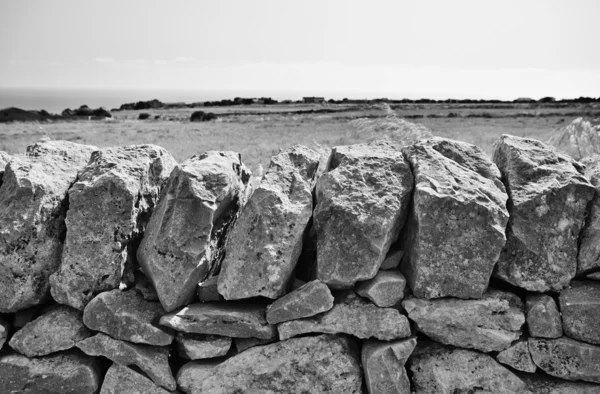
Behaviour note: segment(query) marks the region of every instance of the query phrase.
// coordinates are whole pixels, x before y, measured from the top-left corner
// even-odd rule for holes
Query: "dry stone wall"
[[[48,141],[29,147],[24,155],[10,156],[0,152],[0,393],[401,393],[600,393],[600,156],[577,161],[538,141],[506,135],[497,141],[492,159],[473,145],[436,137],[403,147],[384,141],[334,148],[325,169],[319,167],[319,154],[304,146],[294,146],[277,154],[260,182],[252,182],[239,154],[232,152],[206,152],[178,164],[162,147],[143,145],[101,149],[62,141]]]

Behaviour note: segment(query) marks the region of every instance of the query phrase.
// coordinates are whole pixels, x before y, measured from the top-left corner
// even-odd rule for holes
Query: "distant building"
[[[325,102],[325,98],[323,97],[303,97],[303,102],[306,103],[321,103]]]

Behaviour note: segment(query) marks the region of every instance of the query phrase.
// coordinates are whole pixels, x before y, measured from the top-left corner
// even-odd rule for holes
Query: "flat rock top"
[[[600,282],[592,281],[572,281],[572,287],[562,290],[559,297],[562,310],[565,306],[580,305],[596,305],[600,306]]]

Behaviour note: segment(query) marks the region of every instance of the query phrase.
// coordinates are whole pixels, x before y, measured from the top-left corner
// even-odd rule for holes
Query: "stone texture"
[[[226,355],[230,348],[232,343],[232,338],[220,336],[197,334],[178,333],[176,339],[177,351],[180,357],[191,360],[204,359],[218,357]]]
[[[160,347],[136,344],[113,339],[105,334],[100,333],[78,343],[77,347],[87,354],[93,356],[103,356],[111,360],[116,363],[127,366],[133,364],[149,376],[156,384],[169,390],[175,390],[176,383],[171,371],[168,361],[169,357],[169,349],[166,347]]]
[[[401,261],[404,254],[404,251],[400,250],[390,250],[386,256],[380,267],[380,270],[391,270],[395,269],[399,266]]]
[[[595,273],[588,274],[587,277],[589,279],[593,280],[600,281],[600,272],[593,272]]]
[[[177,379],[180,388],[187,393],[208,393],[215,394],[238,393],[346,393],[361,393],[362,375],[356,347],[350,338],[324,335],[313,337],[296,338],[264,346],[252,348],[217,365],[193,362],[182,367],[178,374]]]
[[[172,311],[192,301],[195,295],[197,284],[217,272],[223,257],[225,241],[230,227],[238,215],[238,210],[243,202],[247,182],[249,177],[241,161],[240,155],[233,152],[222,152],[210,151],[186,160],[171,173],[157,206],[148,224],[146,232],[137,253],[138,261],[156,289],[160,300],[166,311]]]
[[[589,281],[583,282],[573,282],[573,286],[562,291],[559,298],[563,329],[565,335],[571,338],[593,344],[600,345],[600,283]]]
[[[60,265],[64,239],[66,231],[65,220],[68,205],[67,192],[72,183],[77,179],[77,173],[88,161],[95,147],[77,144],[65,141],[49,141],[28,147],[25,156],[14,156],[6,167],[0,192],[0,312],[10,313],[39,304],[49,299],[50,291],[49,277]]]
[[[401,268],[415,296],[422,298],[456,297],[461,298],[481,298],[486,289],[495,264],[506,241],[505,234],[508,217],[506,202],[508,198],[496,167],[479,148],[469,144],[439,138],[435,138],[404,148],[403,152],[410,163],[415,179],[415,188],[411,210],[402,238],[402,248],[404,252]]]
[[[319,162],[319,153],[302,146],[296,145],[274,156],[260,184],[249,199],[232,231],[226,247],[226,253],[219,276],[218,285],[219,293],[227,300],[241,299],[259,296],[276,299],[285,294],[302,249],[302,240],[304,232],[312,215],[313,204],[312,191]]]
[[[600,269],[600,156],[597,155],[587,160],[584,175],[595,189],[594,196],[588,207],[588,214],[585,225],[581,232],[579,239],[578,261],[577,274],[580,274],[594,270]]]
[[[2,349],[4,344],[6,341],[11,327],[9,322],[1,317],[0,318],[0,350]]]
[[[536,140],[503,135],[494,148],[494,162],[498,165],[510,195],[509,208],[510,218],[507,230],[507,242],[494,271],[495,276],[521,288],[537,292],[558,291],[567,286],[576,273],[577,269],[578,237],[583,224],[587,205],[594,195],[594,189],[580,172],[581,166],[571,159],[556,152],[550,147]]]
[[[379,141],[367,144],[335,147],[331,154],[328,171],[319,178],[316,188],[316,205],[313,216],[317,239],[317,252],[316,277],[332,288],[350,288],[358,281],[370,279],[376,275],[392,243],[396,241],[407,216],[413,184],[413,177],[409,164],[398,149],[390,142]]]
[[[363,282],[359,282],[355,287],[355,291],[357,294],[370,300],[379,307],[390,307],[396,304],[404,298],[404,293],[406,285],[406,280],[400,271],[379,271],[375,277],[369,280]]]
[[[150,215],[158,199],[161,187],[176,164],[172,156],[165,149],[152,145],[135,145],[123,147],[107,148],[94,152],[89,162],[79,174],[79,179],[69,190],[69,208],[66,219],[67,233],[60,268],[50,279],[52,296],[60,303],[82,310],[89,301],[101,292],[118,288],[122,281],[133,281],[132,263],[135,259],[134,250],[143,234]]]
[[[387,341],[407,337],[411,334],[408,319],[397,310],[390,308],[380,308],[349,291],[345,291],[335,295],[334,307],[327,312],[312,317],[285,322],[278,325],[279,336],[281,340],[308,333],[326,333],[330,334],[345,333],[362,339],[373,338]]]
[[[267,339],[253,338],[233,338],[233,342],[238,353],[240,353],[252,347],[265,345],[276,341],[276,338]]]
[[[369,393],[374,394],[385,393],[410,394],[410,383],[404,365],[417,344],[416,336],[408,339],[396,341],[388,342],[373,340],[367,340],[363,342],[361,354],[361,358],[365,379],[365,383]]]
[[[0,187],[1,187],[6,166],[10,162],[11,158],[11,156],[7,153],[3,151],[0,151]]]
[[[205,281],[199,283],[197,287],[197,292],[198,298],[200,302],[221,301],[225,299],[218,293],[218,275],[210,278]]]
[[[45,357],[31,358],[18,354],[7,354],[0,357],[0,392],[8,394],[16,393],[27,394],[95,394],[101,385],[101,370],[95,359],[76,352],[71,351],[66,353],[59,353]]]
[[[548,374],[566,380],[582,380],[596,383],[600,383],[600,346],[593,345],[573,340],[566,337],[562,337],[557,339],[547,339],[529,338],[529,347],[532,358],[535,364],[541,369]]]
[[[145,300],[152,301],[159,301],[159,299],[155,289],[154,289],[153,285],[143,272],[137,269],[134,274],[134,283],[133,290],[139,293]]]
[[[15,329],[21,328],[31,321],[40,314],[41,304],[37,306],[21,310],[13,314],[12,324]]]
[[[9,343],[10,347],[22,354],[31,357],[41,356],[75,347],[76,343],[92,335],[91,331],[83,324],[81,312],[67,306],[58,306],[34,320],[28,323],[13,335]]]
[[[265,315],[266,306],[258,304],[218,303],[195,303],[187,306],[177,312],[173,312],[163,316],[160,320],[160,324],[182,332],[191,333],[208,334],[242,338],[254,337],[264,339],[269,339],[277,336],[276,327],[267,323]]]
[[[600,153],[600,119],[588,119],[580,117],[574,120],[570,123],[555,131],[548,141],[548,143],[554,146],[559,151],[569,155],[576,160],[580,160],[589,156]]]
[[[501,363],[509,366],[517,370],[530,373],[534,373],[537,368],[532,359],[529,351],[528,340],[519,340],[508,348],[499,353],[496,357],[497,361]]]
[[[485,352],[496,351],[501,351],[507,348],[521,336],[521,330],[525,320],[522,303],[518,297],[510,293],[489,288],[481,300],[446,299],[432,300],[427,300],[410,297],[401,303],[408,313],[408,318],[415,323],[418,331],[422,332],[432,339],[445,344],[480,350]]]
[[[600,394],[600,385],[583,382],[573,382],[555,378],[541,373],[536,374],[522,373],[518,373],[519,378],[526,384],[527,388],[531,394]]]
[[[529,333],[531,337],[552,338],[557,338],[562,336],[563,332],[560,312],[558,310],[556,303],[552,297],[544,294],[539,294],[531,293],[526,295],[526,317]]]
[[[287,294],[267,307],[266,316],[267,321],[271,324],[277,324],[283,322],[312,316],[330,310],[333,306],[334,299],[327,285],[317,280],[314,280]]]
[[[158,386],[151,380],[139,373],[134,371],[128,367],[115,363],[113,363],[106,373],[100,394],[175,394],[180,392],[176,391],[168,391],[163,388]]]
[[[136,343],[163,346],[171,344],[175,336],[157,324],[160,319],[166,312],[159,302],[147,301],[138,293],[134,291],[122,291],[117,289],[101,293],[88,303],[84,310],[83,320],[88,328],[105,333],[114,338]]]

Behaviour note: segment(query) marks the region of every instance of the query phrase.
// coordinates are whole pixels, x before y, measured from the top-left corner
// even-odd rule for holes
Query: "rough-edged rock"
[[[95,358],[89,357],[78,352],[71,351],[38,358],[31,358],[18,354],[8,354],[0,357],[0,393],[41,394],[59,394],[95,394],[99,388],[102,380],[100,368]]]
[[[521,336],[521,330],[525,320],[522,303],[518,297],[510,293],[489,288],[483,298],[478,300],[446,299],[428,300],[409,297],[402,304],[408,314],[409,319],[415,323],[418,331],[422,332],[432,339],[445,344],[480,350],[485,352],[496,351],[501,351],[507,348]]]
[[[532,374],[526,373],[518,373],[517,376],[526,384],[527,388],[531,394],[600,394],[600,385],[591,383],[577,381],[577,382],[568,381],[549,376],[541,373]]]
[[[335,147],[331,154],[328,172],[324,173],[318,180],[316,188],[316,205],[313,216],[317,239],[317,252],[316,277],[333,288],[350,288],[358,281],[370,279],[376,275],[392,243],[396,241],[407,216],[413,185],[413,177],[409,164],[398,149],[392,143],[381,141],[372,143]]]
[[[117,363],[113,363],[105,375],[100,394],[173,394],[180,393],[177,391],[168,391],[157,385],[151,380],[139,373],[134,371],[130,368]]]
[[[177,351],[181,358],[192,360],[204,359],[218,357],[226,355],[230,348],[232,343],[232,338],[228,337],[208,335],[198,334],[178,333],[176,337]]]
[[[9,322],[4,319],[0,316],[0,350],[1,350],[8,336],[11,327]]]
[[[199,282],[197,288],[197,292],[198,298],[200,302],[221,301],[225,299],[218,293],[218,276],[213,276],[205,281]]]
[[[562,337],[557,339],[547,339],[529,338],[529,347],[532,358],[535,364],[541,369],[548,374],[566,380],[582,380],[596,383],[600,383],[600,346],[593,345],[581,342],[566,337]]]
[[[589,281],[583,282],[574,282],[572,287],[566,289],[561,292],[559,298],[563,329],[565,335],[571,338],[593,344],[600,345],[600,283]]]
[[[187,306],[178,311],[164,315],[160,320],[160,324],[182,332],[228,336],[234,338],[247,338],[254,337],[264,339],[269,339],[278,336],[275,327],[266,321],[265,311],[265,305],[255,304],[219,303],[195,303]]]
[[[215,394],[238,393],[349,393],[361,394],[362,376],[356,345],[348,337],[321,335],[314,337],[296,338],[264,346],[252,348],[217,365],[194,362],[184,365],[177,375],[178,386],[187,393],[208,393]]]
[[[270,324],[277,324],[283,322],[312,316],[330,310],[333,306],[334,298],[326,285],[318,280],[314,280],[287,294],[267,307],[266,318]]]
[[[410,394],[410,383],[404,365],[417,344],[416,336],[403,340],[388,342],[373,340],[367,340],[363,342],[361,354],[361,358],[365,379],[366,386],[370,394],[388,393],[391,394]]]
[[[403,152],[411,165],[415,179],[415,188],[411,210],[402,237],[402,248],[404,252],[401,268],[415,296],[422,298],[436,298],[449,296],[461,298],[481,298],[486,289],[495,264],[506,241],[505,230],[508,219],[506,204],[508,198],[496,167],[479,148],[469,144],[439,138],[435,138],[404,148]]]
[[[519,340],[508,348],[500,352],[496,357],[497,361],[501,363],[509,366],[517,370],[530,373],[534,373],[537,368],[532,359],[529,350],[528,340]]]
[[[30,322],[39,315],[41,308],[41,304],[30,308],[24,309],[14,313],[12,321],[12,326],[16,329],[22,328],[28,323]]]
[[[249,199],[233,229],[226,246],[226,253],[219,276],[218,285],[219,293],[227,300],[250,298],[256,296],[262,296],[273,299],[277,299],[286,293],[286,288],[291,278],[302,249],[302,238],[307,225],[312,215],[313,202],[312,191],[319,162],[319,154],[303,146],[297,145],[279,153],[271,159],[271,163],[260,184]]]
[[[390,250],[386,256],[380,267],[380,270],[391,270],[395,269],[399,266],[401,261],[404,254],[404,251],[400,250]]]
[[[10,347],[22,354],[31,357],[41,356],[75,347],[76,343],[91,336],[92,332],[83,324],[81,312],[70,307],[69,306],[57,306],[53,309],[27,324],[13,335],[9,343]]]
[[[252,338],[233,338],[233,342],[238,353],[240,353],[252,347],[265,345],[276,341],[275,338],[268,339]]]
[[[574,120],[569,124],[554,132],[554,133],[547,142],[555,147],[559,151],[571,156],[576,160],[580,160],[591,155],[600,154],[600,119],[588,119],[580,117]]]
[[[390,307],[396,304],[404,298],[404,292],[406,285],[406,280],[400,271],[379,271],[375,277],[369,280],[363,282],[359,282],[355,287],[355,291],[357,294],[370,300],[379,307]]]
[[[599,272],[595,272],[587,275],[587,278],[593,280],[600,281],[600,270]]]
[[[11,160],[11,156],[7,153],[3,151],[0,151],[0,187],[2,184],[3,178],[5,170],[5,168],[10,161]]]
[[[66,229],[65,221],[68,205],[67,192],[72,183],[77,179],[77,173],[88,161],[95,147],[63,141],[49,141],[28,147],[25,156],[14,156],[6,167],[0,192],[0,312],[10,313],[42,303],[49,298],[50,292],[49,276],[59,267]]]
[[[594,189],[579,171],[580,165],[571,159],[556,152],[550,147],[536,140],[503,135],[494,147],[494,161],[501,171],[510,197],[509,204],[510,218],[507,229],[507,242],[495,267],[494,276],[527,290],[539,292],[558,291],[567,286],[576,273],[577,267],[578,237],[583,224],[587,205],[594,195]]]
[[[174,335],[158,325],[159,319],[166,313],[160,303],[145,300],[142,295],[134,291],[122,291],[117,289],[111,291],[103,292],[90,301],[84,309],[83,320],[87,327],[107,334],[113,338],[138,343],[160,346],[168,345],[172,343]]]
[[[168,361],[169,355],[169,349],[166,347],[160,347],[136,344],[114,339],[104,334],[100,333],[77,343],[77,347],[87,354],[93,356],[103,356],[115,362],[126,366],[131,365],[135,365],[148,375],[156,384],[169,390],[174,390],[176,387],[176,383],[171,371]]]
[[[138,261],[156,289],[160,300],[166,311],[172,311],[192,301],[196,291],[197,284],[217,272],[223,256],[224,244],[231,225],[235,219],[242,203],[248,177],[239,154],[232,152],[222,152],[210,151],[186,160],[171,173],[157,206],[148,224],[146,232],[137,253]]]
[[[597,155],[587,160],[584,175],[595,189],[594,197],[588,206],[588,214],[585,225],[581,231],[579,238],[578,263],[577,274],[581,274],[596,269],[600,269],[600,155]]]
[[[144,299],[148,301],[159,301],[159,299],[155,289],[154,289],[153,285],[143,272],[137,269],[134,274],[134,283],[133,290],[141,294]]]
[[[82,310],[89,301],[101,292],[118,288],[122,281],[133,280],[132,264],[135,259],[134,250],[143,234],[150,215],[158,199],[161,187],[176,164],[172,156],[165,149],[152,145],[135,145],[122,147],[107,148],[94,152],[89,162],[79,174],[79,179],[69,190],[69,208],[66,219],[67,233],[60,268],[50,279],[52,296],[58,302]]]
[[[405,338],[411,335],[409,323],[406,317],[397,310],[390,308],[380,308],[358,296],[351,291],[345,291],[335,295],[334,307],[327,312],[312,317],[284,322],[278,325],[278,331],[281,340],[308,333],[326,333],[330,334],[345,333],[362,339],[373,338],[387,341],[396,339]]]
[[[563,332],[560,312],[558,310],[556,303],[552,297],[544,294],[533,294],[531,293],[526,295],[526,317],[529,335],[533,337],[550,338],[557,338],[562,336]]]

